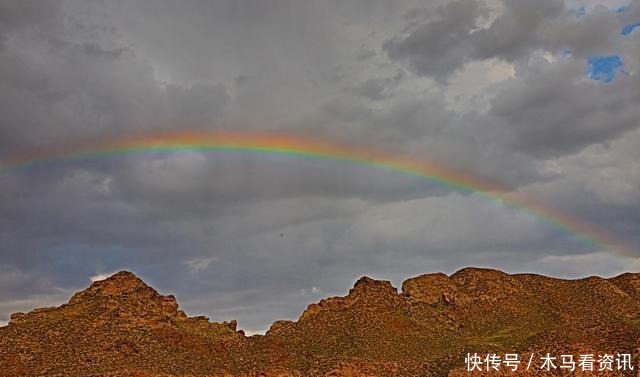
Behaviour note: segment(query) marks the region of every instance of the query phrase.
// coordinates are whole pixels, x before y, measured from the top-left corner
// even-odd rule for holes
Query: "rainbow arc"
[[[216,132],[183,131],[179,132],[168,132],[85,142],[51,147],[28,151],[10,156],[0,162],[14,169],[24,169],[34,165],[87,160],[152,153],[174,153],[183,151],[252,153],[302,157],[361,165],[393,171],[427,180],[459,192],[470,193],[528,213],[541,221],[575,237],[600,250],[608,250],[620,255],[630,257],[635,255],[623,245],[615,240],[608,232],[573,215],[550,207],[541,202],[514,192],[505,186],[441,164],[389,153],[373,149],[347,145],[319,139],[306,138],[287,134],[268,133]]]

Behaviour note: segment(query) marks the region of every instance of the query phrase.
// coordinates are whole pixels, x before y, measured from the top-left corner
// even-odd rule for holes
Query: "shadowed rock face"
[[[74,295],[68,303],[56,308],[37,309],[29,313],[14,313],[8,326],[0,328],[0,369],[2,376],[375,376],[424,376],[465,375],[464,357],[468,352],[538,354],[631,353],[635,365],[640,359],[636,351],[640,334],[640,274],[626,274],[610,279],[593,277],[577,280],[563,280],[528,274],[510,275],[495,270],[467,268],[450,275],[428,274],[405,280],[401,293],[388,282],[364,277],[358,280],[347,296],[328,298],[309,306],[297,321],[275,321],[266,335],[246,337],[242,331],[236,331],[236,322],[215,323],[204,317],[188,317],[180,310],[174,297],[161,295],[130,272],[120,272]]]

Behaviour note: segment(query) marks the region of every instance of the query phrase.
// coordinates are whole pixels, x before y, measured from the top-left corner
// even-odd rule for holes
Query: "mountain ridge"
[[[345,296],[330,297],[309,305],[296,321],[275,321],[264,335],[245,336],[234,321],[217,323],[203,316],[189,317],[182,311],[173,295],[162,295],[131,272],[121,271],[73,295],[67,303],[57,307],[35,309],[28,313],[13,313],[8,325],[0,328],[0,368],[9,376],[106,376],[111,375],[168,376],[401,376],[454,375],[464,370],[464,355],[469,352],[577,352],[582,351],[627,352],[637,357],[640,335],[640,273],[626,273],[608,279],[595,276],[569,280],[534,274],[509,274],[493,269],[468,267],[451,274],[429,273],[406,279],[399,290],[387,281],[361,277]]]

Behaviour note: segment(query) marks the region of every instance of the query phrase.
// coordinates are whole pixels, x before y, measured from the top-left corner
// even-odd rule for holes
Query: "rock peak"
[[[159,295],[154,289],[149,286],[142,280],[134,274],[128,271],[121,271],[103,280],[94,281],[89,288],[76,294],[71,298],[70,303],[77,302],[87,297],[100,296],[117,297],[121,297],[133,295],[140,295],[146,297],[154,297]]]
[[[140,280],[135,274],[129,271],[123,270],[118,272],[103,280],[117,279],[120,278],[131,279],[135,279]]]
[[[507,276],[507,274],[499,270],[491,268],[473,267],[466,267],[457,271],[450,276],[453,278],[459,276],[471,275],[488,277],[491,276]]]
[[[375,285],[378,281],[367,276],[362,276],[355,282],[354,287],[356,287],[360,285]]]
[[[376,292],[380,293],[383,292],[388,293],[397,294],[397,289],[392,286],[391,282],[383,280],[378,280],[365,276],[364,276],[359,279],[355,283],[353,288],[350,290],[350,294],[359,293]]]
[[[128,271],[121,271],[105,279],[93,282],[89,289],[93,291],[103,291],[104,293],[119,294],[146,288],[151,289],[148,285],[133,273]]]

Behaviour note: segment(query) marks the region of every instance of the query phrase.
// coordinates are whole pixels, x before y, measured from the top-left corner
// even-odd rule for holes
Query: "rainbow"
[[[434,162],[425,161],[372,149],[346,145],[330,141],[277,133],[211,132],[190,131],[182,131],[139,135],[123,138],[103,139],[36,149],[14,154],[0,161],[0,166],[4,165],[12,169],[23,169],[36,164],[106,158],[113,156],[124,156],[151,153],[173,153],[182,151],[255,153],[303,157],[362,165],[393,171],[431,181],[458,192],[473,194],[501,203],[505,206],[523,211],[556,228],[575,237],[599,250],[611,251],[622,256],[634,257],[634,253],[616,240],[605,231],[572,215],[549,207],[538,201],[525,197],[502,185],[482,179],[469,173],[451,168]]]

